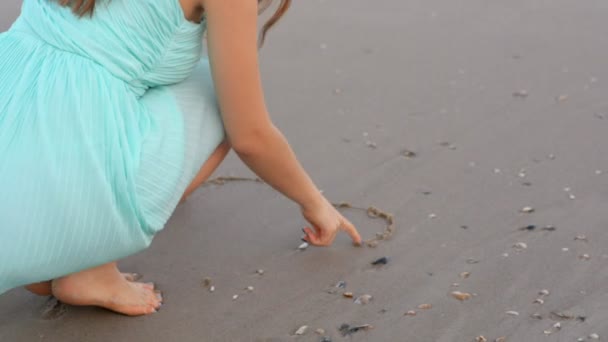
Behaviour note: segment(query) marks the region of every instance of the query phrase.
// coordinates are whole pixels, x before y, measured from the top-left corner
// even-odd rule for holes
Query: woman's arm
[[[327,209],[328,203],[301,166],[286,140],[270,120],[264,100],[258,63],[257,42],[257,0],[203,0],[208,26],[207,39],[213,78],[223,120],[230,143],[237,154],[255,173],[271,186],[299,204],[309,221],[327,220],[316,217],[323,213],[336,216]],[[340,215],[336,228],[315,227],[319,236],[306,235],[312,241],[324,234],[322,244],[329,244],[324,237],[334,239],[321,232],[326,229],[332,230],[345,229],[358,244],[361,240],[354,227]],[[328,222],[310,222],[314,225],[321,224],[326,225]]]

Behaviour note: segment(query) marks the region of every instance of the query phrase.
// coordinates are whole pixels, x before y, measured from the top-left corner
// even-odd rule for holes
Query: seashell
[[[214,292],[215,290],[215,286],[211,285],[213,286],[210,286],[209,290],[210,292]]]
[[[524,98],[528,97],[529,94],[527,90],[523,89],[521,89],[512,93],[513,97]]]
[[[325,334],[325,330],[321,328],[318,329],[317,330],[316,328],[315,333],[319,335],[323,335]]]
[[[476,337],[475,341],[478,342],[486,342],[488,341],[487,338],[486,339],[483,335],[479,335],[481,336]]]
[[[413,158],[417,156],[417,154],[415,152],[405,149],[401,151],[401,155],[407,158]]]
[[[544,334],[547,335],[549,335],[553,332],[550,330],[544,330]]]
[[[581,241],[588,242],[588,240],[586,236],[587,235],[578,235],[573,239],[576,241],[580,240]]]
[[[506,311],[505,313],[508,315],[515,316],[519,316],[519,312],[515,311]]]
[[[353,292],[344,292],[343,295],[346,298],[353,298],[354,295]]]
[[[589,335],[589,337],[590,339],[599,340],[600,338],[598,334],[597,333],[593,333]]]
[[[588,254],[583,254],[579,256],[579,259],[584,260],[590,260],[590,255]]]
[[[417,312],[416,314],[416,311],[412,310],[407,311],[404,315],[409,316],[416,316]]]
[[[561,328],[561,324],[560,322],[556,322],[553,326],[553,328],[554,328],[558,330],[562,329]]]
[[[514,244],[513,247],[520,250],[527,249],[527,247],[528,247],[526,243],[522,242],[518,242]]]
[[[254,291],[254,287],[252,286],[248,286],[246,289],[251,292]]]
[[[432,308],[432,305],[430,304],[422,304],[418,305],[419,310],[420,309],[427,310]]]
[[[360,296],[355,300],[355,304],[365,305],[369,303],[373,298],[374,297],[368,294],[363,294],[365,295]]]
[[[232,299],[235,300],[237,300],[239,296],[240,295],[236,294],[234,295],[233,295]]]
[[[536,210],[534,208],[527,206],[525,208],[524,206],[521,210],[522,213],[532,213]]]
[[[309,326],[305,325],[303,326],[302,326],[295,331],[294,335],[304,335],[306,331],[309,328],[307,327]]]
[[[377,259],[372,262],[371,263],[371,264],[376,266],[381,265],[386,265],[388,262],[389,261],[387,257],[382,257]]]
[[[575,318],[575,315],[570,312],[566,311],[553,311],[550,313],[553,318],[557,320],[570,320]]]
[[[549,290],[545,289],[541,289],[543,290],[539,291],[539,295],[545,296],[549,295],[550,291],[549,293]]]
[[[462,278],[465,279],[469,277],[470,276],[470,272],[462,272],[458,275]]]
[[[544,300],[540,298],[536,298],[538,299],[535,299],[533,303],[538,304],[542,304],[540,305],[544,304]]]
[[[461,301],[464,301],[469,299],[473,296],[469,293],[457,291],[453,291],[452,293],[451,291],[451,296]]]
[[[256,269],[256,273],[259,275],[262,275],[266,272],[262,269],[258,269],[257,271]]]
[[[569,248],[565,247],[563,247],[562,250],[564,252],[568,252],[569,250]]]
[[[304,250],[308,248],[309,246],[310,245],[306,242],[302,243],[298,248],[300,250]]]

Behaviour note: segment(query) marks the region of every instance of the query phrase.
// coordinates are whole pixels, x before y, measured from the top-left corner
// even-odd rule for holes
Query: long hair
[[[280,0],[279,6],[275,12],[263,26],[259,39],[259,44],[260,48],[264,44],[267,33],[284,15],[290,7],[292,0]],[[64,6],[70,6],[75,14],[81,16],[93,14],[96,0],[59,0],[59,3]],[[259,14],[260,14],[272,4],[273,0],[258,0]]]

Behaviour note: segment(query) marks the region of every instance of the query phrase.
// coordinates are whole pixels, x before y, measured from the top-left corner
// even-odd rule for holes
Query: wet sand
[[[575,341],[595,333],[603,340],[608,338],[608,218],[608,160],[605,153],[608,129],[608,42],[605,34],[608,5],[605,1],[478,0],[464,1],[415,0],[409,1],[318,0],[297,2],[283,23],[271,33],[261,58],[269,109],[308,170],[331,200],[381,208],[395,214],[397,231],[392,240],[380,243],[377,248],[353,248],[342,235],[332,248],[297,251],[303,222],[296,207],[262,184],[237,183],[201,188],[180,208],[149,250],[121,262],[124,269],[141,273],[164,291],[166,303],[160,312],[150,317],[126,318],[99,309],[69,307],[49,317],[42,314],[47,300],[16,289],[0,297],[0,341],[321,341],[315,330],[321,327],[333,341],[473,341],[482,334],[490,341],[505,335],[507,341]],[[367,238],[383,228],[383,224],[358,212],[344,211]],[[250,172],[232,155],[215,175],[249,176]],[[348,292],[374,295],[369,305],[358,305],[331,287],[342,279]],[[0,27],[6,28],[16,13],[16,0],[0,3]],[[337,328],[342,324],[372,324],[375,328],[342,338]],[[471,299],[462,302],[450,296],[452,290],[475,294]],[[388,265],[375,269],[369,262],[386,255]],[[209,276],[216,288],[212,294],[200,284]],[[310,327],[302,337],[291,336],[302,324]],[[417,153],[412,159],[401,155],[403,148]],[[551,311],[574,316],[560,321]],[[525,205],[536,209],[532,214],[519,212]],[[408,310],[416,310],[417,316],[403,316]],[[419,304],[432,304],[430,309],[417,309]],[[522,241],[527,248],[512,247]],[[541,296],[545,304],[532,303]],[[587,240],[574,240],[581,233]],[[471,272],[465,280],[460,272]],[[546,288],[550,295],[537,294]],[[519,230],[533,224],[535,229]],[[264,269],[262,277],[254,271]]]

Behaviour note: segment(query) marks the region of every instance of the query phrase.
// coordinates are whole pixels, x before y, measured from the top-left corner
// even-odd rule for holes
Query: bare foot
[[[25,286],[26,289],[32,293],[41,296],[52,296],[52,286],[51,281],[46,281],[44,282],[35,283]],[[142,278],[140,274],[134,273],[121,273],[127,281],[134,282]]]
[[[162,304],[161,292],[153,290],[155,285],[129,281],[126,276],[119,272],[115,263],[111,263],[53,280],[52,285],[52,291],[54,296],[63,303],[80,306],[99,306],[120,313],[131,316],[136,316],[154,313]]]

